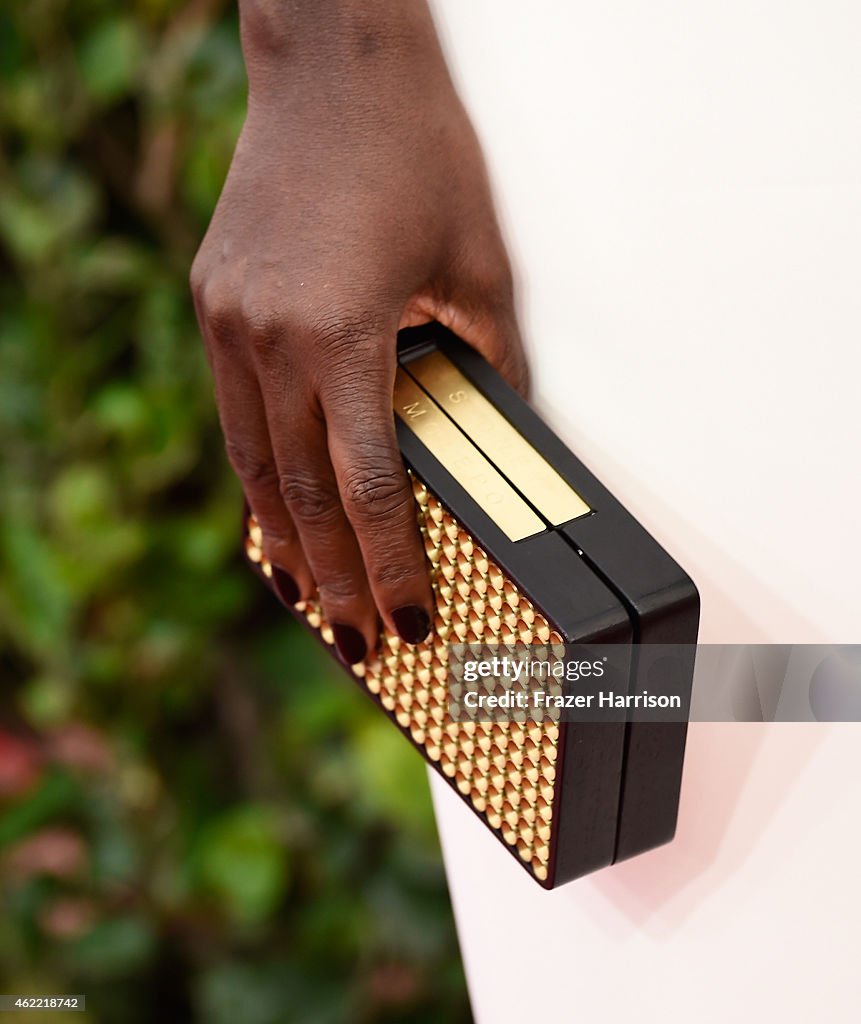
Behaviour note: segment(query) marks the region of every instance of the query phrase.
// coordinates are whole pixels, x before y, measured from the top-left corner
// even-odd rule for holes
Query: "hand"
[[[248,0],[242,10],[243,43],[249,75],[249,112],[215,213],[192,270],[192,292],[212,368],[228,456],[263,531],[279,594],[290,605],[317,589],[339,651],[346,663],[360,662],[377,643],[380,617],[409,643],[421,642],[429,633],[433,610],[428,571],[417,527],[415,507],[396,442],[392,406],[398,328],[437,319],[472,344],[520,390],[526,386],[526,370],[514,310],[511,277],[477,140],[452,86],[423,0],[392,3],[320,0],[302,14],[271,0]]]

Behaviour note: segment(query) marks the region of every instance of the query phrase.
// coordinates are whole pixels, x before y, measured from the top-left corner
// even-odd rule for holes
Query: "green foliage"
[[[278,826],[277,811],[258,805],[246,804],[227,811],[210,824],[200,839],[199,871],[201,883],[216,895],[226,914],[238,923],[253,923],[265,920],[275,912],[285,889],[288,875],[288,835],[282,835]]]
[[[187,291],[188,268],[220,189],[244,112],[244,78],[234,9],[223,0],[137,0],[122,6],[103,0],[34,0],[0,5],[0,709],[0,978],[3,991],[86,992],[91,1022],[199,1021],[203,1024],[468,1019],[465,996],[423,768],[412,750],[247,573],[238,556],[240,492],[224,461],[211,381]]]

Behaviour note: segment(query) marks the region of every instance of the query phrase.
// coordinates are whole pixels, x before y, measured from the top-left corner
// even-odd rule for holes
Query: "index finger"
[[[377,345],[369,346],[375,357],[365,359],[347,384],[342,381],[321,390],[320,400],[327,423],[328,445],[341,499],[357,538],[374,600],[386,624],[410,644],[425,641],[430,631],[433,609],[429,571],[419,533],[415,503],[397,443],[392,400],[396,366],[394,333],[391,338],[380,338]]]

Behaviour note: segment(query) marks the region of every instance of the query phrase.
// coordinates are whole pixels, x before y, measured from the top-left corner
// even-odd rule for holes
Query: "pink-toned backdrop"
[[[531,345],[538,405],[558,430],[695,577],[703,597],[703,642],[860,642],[861,596],[859,379],[861,368],[861,6],[848,0],[788,4],[785,0],[684,0],[516,3],[512,0],[436,0],[435,9],[456,76],[484,141],[523,287],[524,322]],[[434,782],[435,801],[476,1016],[481,1024],[539,1020],[704,1022],[754,1019],[841,1024],[858,1020],[861,822],[858,813],[861,731],[859,726],[697,725],[691,728],[677,841],[670,846],[547,895],[533,884],[442,784]]]

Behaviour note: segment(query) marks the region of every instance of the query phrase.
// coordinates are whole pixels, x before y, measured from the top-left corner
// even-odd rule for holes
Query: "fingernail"
[[[426,611],[418,606],[411,605],[395,609],[392,613],[392,618],[398,633],[402,639],[411,644],[418,644],[427,639],[431,628],[431,621]]]
[[[292,576],[284,570],[273,565],[272,580],[276,593],[283,603],[288,606],[293,606],[300,600],[300,592],[298,586]]]
[[[363,661],[367,653],[367,645],[361,633],[353,627],[344,624],[334,623],[332,629],[336,646],[341,657],[347,664],[352,665]]]

